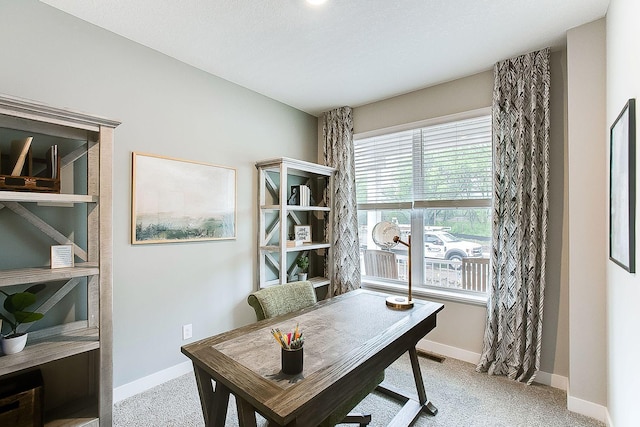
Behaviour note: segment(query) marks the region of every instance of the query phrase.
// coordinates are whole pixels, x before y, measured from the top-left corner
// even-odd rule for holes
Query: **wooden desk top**
[[[358,290],[322,302],[310,308],[288,315],[262,321],[184,346],[181,351],[214,379],[223,383],[235,394],[242,397],[260,412],[283,425],[295,418],[299,420],[323,420],[340,401],[360,388],[376,373],[384,369],[435,327],[436,314],[443,308],[442,304],[416,300],[414,309],[403,311],[390,309],[385,305],[386,294],[362,290]],[[280,373],[280,348],[269,331],[273,328],[279,328],[284,332],[293,330],[297,322],[305,337],[303,373],[293,376]]]

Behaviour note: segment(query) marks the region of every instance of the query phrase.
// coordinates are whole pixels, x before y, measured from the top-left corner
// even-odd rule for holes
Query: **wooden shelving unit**
[[[330,276],[332,265],[332,230],[330,218],[332,207],[325,205],[324,196],[326,191],[332,191],[335,170],[329,167],[289,158],[279,158],[257,162],[258,176],[259,235],[258,240],[258,289],[297,280],[296,275],[298,271],[295,261],[299,256],[310,256],[309,279],[316,288],[330,286]],[[311,190],[312,199],[316,202],[308,206],[286,204],[291,194],[291,186],[306,184]],[[296,225],[310,225],[312,232],[312,241],[298,246],[287,246],[286,242]]]
[[[45,426],[111,426],[113,397],[112,346],[112,170],[113,134],[119,122],[0,94],[0,148],[15,137],[33,136],[32,147],[36,151],[55,142],[59,150],[59,167],[71,173],[74,190],[67,191],[62,183],[61,192],[19,191],[0,191],[0,227],[5,222],[10,222],[18,239],[30,242],[34,233],[42,233],[47,245],[30,243],[27,260],[6,252],[0,272],[0,288],[13,292],[37,283],[45,283],[46,301],[39,301],[39,312],[53,313],[63,300],[79,306],[75,318],[39,328],[38,322],[21,326],[30,333],[26,348],[21,353],[0,356],[0,377],[6,379],[32,369],[40,369],[43,375],[45,394]],[[50,245],[73,244],[75,261],[73,267],[52,269],[48,266]],[[66,234],[56,228],[66,220],[74,231]],[[3,251],[18,241],[1,241]]]

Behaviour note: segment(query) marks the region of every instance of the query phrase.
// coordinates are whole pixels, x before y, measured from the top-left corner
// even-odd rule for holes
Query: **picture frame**
[[[295,225],[294,228],[295,240],[297,241],[301,241],[304,243],[310,243],[312,242],[311,231],[311,226],[307,225]]]
[[[66,244],[62,245],[51,245],[50,266],[51,269],[64,268],[69,268],[74,267],[74,248],[73,244]]]
[[[236,239],[236,223],[237,173],[235,168],[138,152],[132,152],[132,193],[131,238],[132,244],[144,244]]]
[[[609,210],[609,259],[631,273],[635,273],[635,235],[636,151],[635,99],[629,99],[620,113],[610,128],[610,178],[609,187],[610,191]]]

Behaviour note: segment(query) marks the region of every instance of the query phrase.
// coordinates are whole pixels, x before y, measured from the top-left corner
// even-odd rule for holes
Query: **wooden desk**
[[[383,386],[381,390],[407,402],[391,425],[409,425],[423,410],[433,414],[438,411],[427,399],[415,349],[417,342],[436,326],[436,315],[443,308],[442,304],[417,300],[414,309],[403,311],[391,310],[384,304],[387,295],[371,291],[357,290],[319,303],[312,307],[293,314],[265,320],[184,346],[180,349],[193,363],[206,426],[224,426],[230,393],[235,394],[240,426],[256,426],[255,410],[265,417],[272,425],[306,427],[317,425],[328,416],[339,404],[355,394],[377,373],[383,370],[408,351],[410,355],[418,396],[412,400],[403,393]],[[303,373],[289,377],[280,372],[280,348],[270,333],[271,328],[280,328],[283,332],[292,330],[298,322],[305,336]],[[211,380],[216,381],[215,392]]]

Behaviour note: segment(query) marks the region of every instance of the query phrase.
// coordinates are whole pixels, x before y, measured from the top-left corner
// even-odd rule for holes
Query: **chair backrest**
[[[317,301],[315,290],[310,281],[299,281],[280,285],[276,285],[256,291],[249,295],[247,301],[249,305],[253,307],[256,313],[257,320],[261,320],[285,314],[305,308],[315,304]]]
[[[377,250],[366,250],[364,257],[365,271],[366,275],[371,276],[395,279],[398,279],[398,270],[395,253],[387,251]]]

